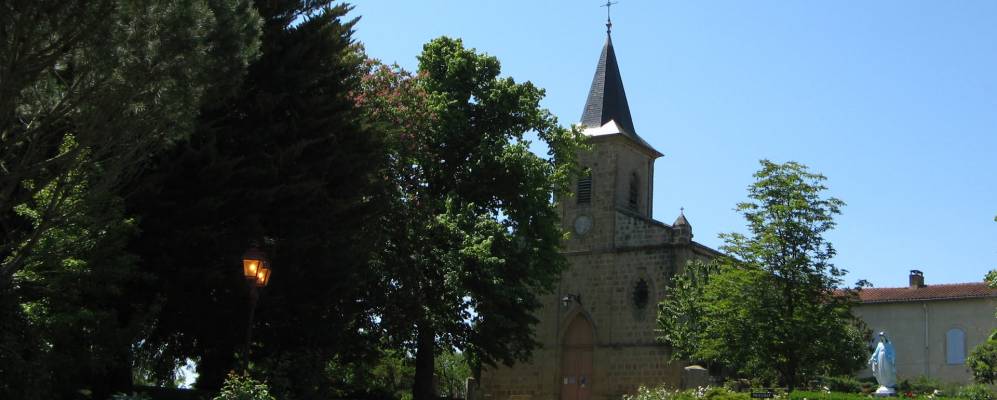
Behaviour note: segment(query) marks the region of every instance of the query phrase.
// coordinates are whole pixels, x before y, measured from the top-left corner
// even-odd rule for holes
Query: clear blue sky
[[[654,217],[670,224],[684,205],[698,242],[718,247],[717,233],[744,230],[744,220],[731,209],[744,198],[759,159],[801,162],[829,177],[830,193],[848,203],[829,238],[840,251],[835,264],[850,271],[846,283],[865,278],[878,287],[906,286],[908,269],[923,269],[928,284],[978,281],[997,264],[997,94],[997,0],[925,1],[908,0],[846,1],[656,1],[623,0],[613,7],[614,42],[636,128],[642,137],[666,155],[656,163]],[[466,45],[500,58],[504,74],[548,89],[545,104],[566,126],[578,122],[605,35],[605,11],[598,0],[524,1],[408,1],[366,0],[357,2],[353,15],[363,16],[355,34],[372,56],[413,70],[423,43],[442,34],[463,39]]]

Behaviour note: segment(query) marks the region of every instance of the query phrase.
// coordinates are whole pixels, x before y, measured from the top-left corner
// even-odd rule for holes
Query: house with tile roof
[[[895,347],[898,379],[911,379],[922,376],[945,382],[966,383],[972,381],[972,374],[965,363],[965,359],[975,346],[985,342],[997,325],[994,313],[997,308],[997,289],[990,288],[983,282],[944,284],[926,284],[924,274],[918,270],[911,270],[908,287],[886,288],[865,288],[859,292],[859,305],[853,309],[854,314],[863,320],[873,332],[885,331]],[[871,372],[867,369],[861,372],[859,376],[870,376]]]

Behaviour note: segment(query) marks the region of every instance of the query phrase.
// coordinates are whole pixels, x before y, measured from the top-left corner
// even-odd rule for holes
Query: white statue
[[[871,368],[873,374],[880,386],[876,392],[876,396],[890,396],[895,394],[896,380],[896,364],[894,348],[892,344],[886,336],[885,332],[879,332],[879,342],[868,362]]]

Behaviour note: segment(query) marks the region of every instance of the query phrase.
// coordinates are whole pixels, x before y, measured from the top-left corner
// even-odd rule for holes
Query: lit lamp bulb
[[[265,287],[268,283],[270,276],[271,270],[269,267],[269,262],[264,261],[262,267],[258,271],[256,278],[256,283],[258,287]]]
[[[244,253],[243,257],[243,262],[244,276],[248,279],[253,279],[260,280],[259,275],[262,270],[266,268],[264,264],[267,256],[260,250],[257,247],[253,246]]]

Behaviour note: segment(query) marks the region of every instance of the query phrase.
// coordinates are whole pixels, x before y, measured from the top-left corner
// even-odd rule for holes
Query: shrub
[[[623,396],[623,400],[750,400],[750,396],[745,393],[739,393],[720,387],[701,387],[696,389],[682,390],[671,389],[663,386],[649,388],[641,386],[636,394]]]
[[[878,386],[878,384],[871,382],[861,382],[860,385],[860,393],[865,394],[869,394],[876,390]]]
[[[862,392],[862,383],[854,377],[848,376],[833,376],[831,377],[822,377],[820,381],[822,385],[831,391],[835,392],[856,393]]]
[[[870,400],[868,395],[853,393],[831,392],[796,391],[789,393],[789,400]]]
[[[910,380],[904,379],[898,383],[897,390],[904,393],[910,392],[916,394],[932,394],[934,391],[942,388],[943,384],[936,380],[924,376],[920,376]]]
[[[680,391],[667,388],[663,386],[649,388],[641,385],[638,389],[637,393],[632,395],[624,395],[622,400],[691,400],[695,398]]]
[[[725,388],[719,387],[712,388],[708,387],[704,390],[701,388],[695,392],[697,394],[702,393],[702,395],[697,397],[698,398],[706,400],[750,400],[750,396],[746,393],[742,393],[734,392]]]
[[[963,398],[969,400],[994,400],[994,396],[993,393],[988,386],[981,384],[974,384],[963,387],[957,392],[957,397]]]
[[[751,382],[746,379],[731,379],[724,382],[723,387],[728,390],[732,391],[739,392],[745,391],[751,388]]]
[[[143,393],[134,392],[130,394],[120,393],[114,394],[110,400],[152,400],[149,396]]]
[[[966,359],[966,363],[972,371],[974,379],[977,383],[992,384],[997,376],[997,340],[988,340],[988,341],[976,347]]]
[[[269,392],[269,388],[266,383],[260,382],[245,374],[237,374],[233,372],[228,375],[220,392],[213,400],[276,400]]]

